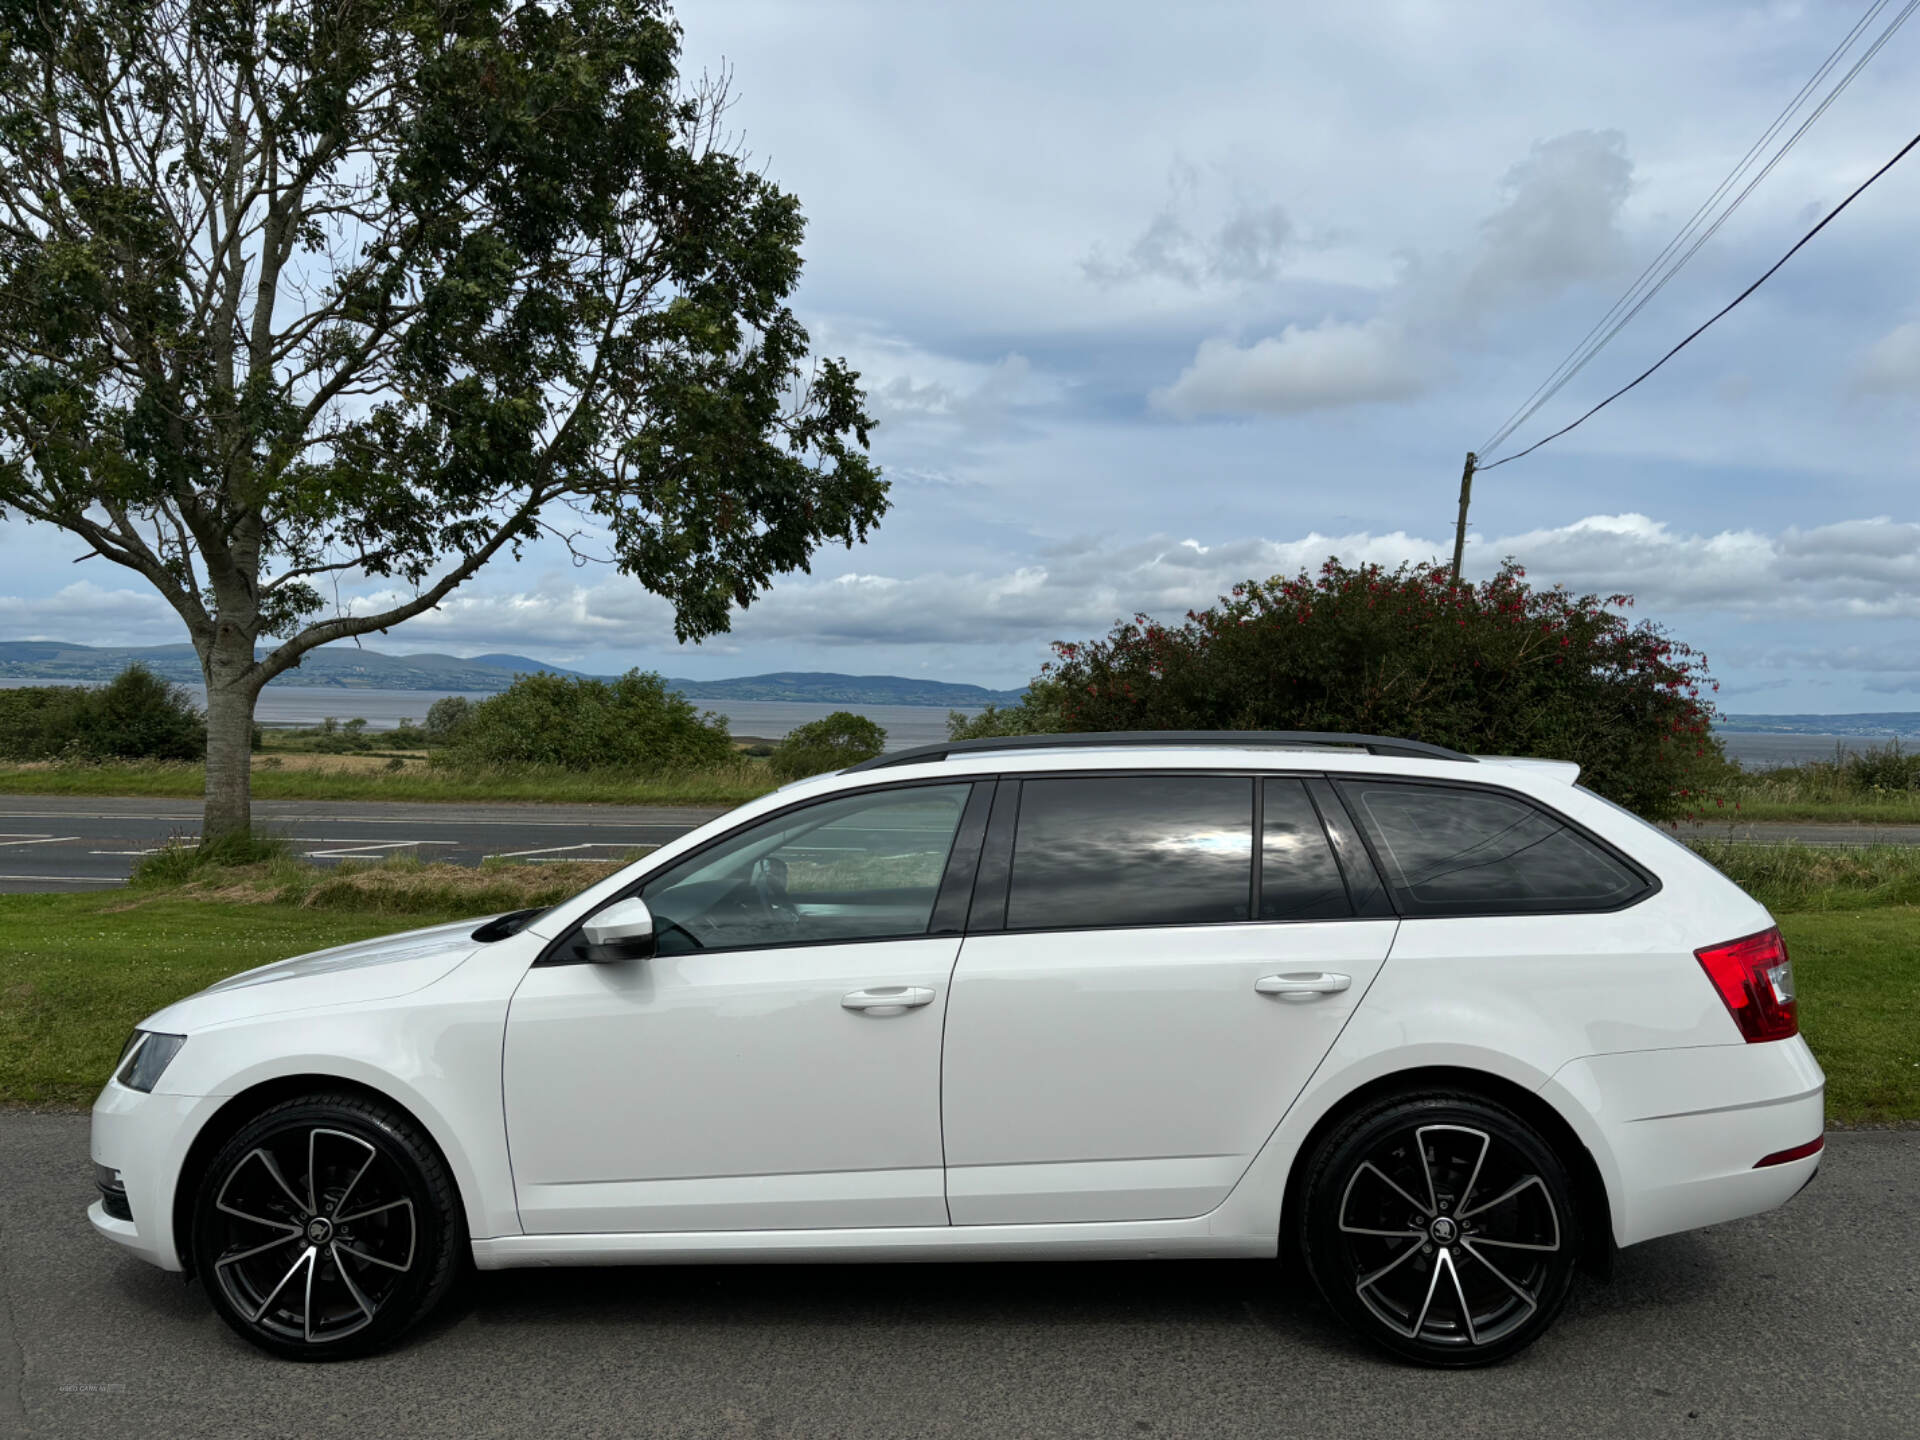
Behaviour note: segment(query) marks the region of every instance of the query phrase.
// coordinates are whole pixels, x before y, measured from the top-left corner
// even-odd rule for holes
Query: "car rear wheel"
[[[1568,1172],[1550,1144],[1520,1116],[1493,1101],[1461,1093],[1390,1098],[1354,1115],[1325,1138],[1309,1161],[1300,1234],[1307,1267],[1328,1304],[1358,1333],[1394,1355],[1432,1366],[1461,1367],[1492,1363],[1523,1349],[1548,1328],[1568,1297],[1581,1244],[1580,1223]]]
[[[243,1337],[278,1356],[306,1360],[348,1358],[383,1348],[440,1303],[458,1273],[465,1254],[465,1227],[444,1160],[410,1120],[389,1107],[353,1094],[321,1094],[276,1104],[243,1126],[221,1149],[201,1180],[194,1215],[193,1250],[196,1268],[218,1312]]]

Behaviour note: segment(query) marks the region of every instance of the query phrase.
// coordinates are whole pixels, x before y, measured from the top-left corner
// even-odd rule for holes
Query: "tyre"
[[[1581,1247],[1580,1220],[1566,1166],[1534,1128],[1505,1106],[1468,1094],[1437,1093],[1393,1098],[1361,1110],[1330,1133],[1307,1161],[1300,1236],[1307,1269],[1330,1307],[1357,1333],[1398,1357],[1431,1366],[1466,1367],[1493,1363],[1518,1352],[1548,1328],[1568,1297]]]
[[[445,1161],[412,1121],[379,1101],[349,1094],[318,1094],[277,1104],[245,1124],[217,1153],[199,1185],[193,1217],[193,1252],[197,1272],[220,1316],[247,1340],[278,1356],[302,1360],[345,1359],[386,1347],[442,1301],[468,1256],[464,1220]]]

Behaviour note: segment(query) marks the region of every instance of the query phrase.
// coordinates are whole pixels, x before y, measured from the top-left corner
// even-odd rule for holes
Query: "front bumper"
[[[92,1113],[90,1152],[94,1164],[119,1171],[130,1217],[124,1220],[109,1213],[106,1200],[95,1200],[86,1211],[95,1231],[150,1263],[172,1272],[183,1269],[173,1225],[177,1181],[192,1138],[209,1111],[220,1103],[217,1099],[140,1093],[110,1081],[96,1101]]]

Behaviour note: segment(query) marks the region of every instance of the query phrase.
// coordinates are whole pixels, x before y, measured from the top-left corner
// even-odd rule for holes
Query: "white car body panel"
[[[1411,1072],[1446,1070],[1508,1083],[1553,1108],[1593,1161],[1620,1245],[1782,1204],[1812,1176],[1821,1156],[1755,1170],[1756,1161],[1821,1134],[1823,1077],[1801,1039],[1745,1044],[1691,951],[1770,926],[1766,912],[1689,851],[1572,784],[1567,768],[1276,750],[1172,749],[987,754],[802,782],[701,827],[491,944],[471,939],[478,921],[356,945],[259,969],[161,1010],[142,1027],[189,1036],[151,1095],[109,1081],[94,1108],[93,1160],[122,1172],[133,1221],[88,1212],[99,1233],[159,1266],[181,1268],[174,1218],[181,1168],[232,1098],[274,1083],[363,1085],[416,1117],[450,1162],[480,1266],[711,1261],[1275,1254],[1289,1175],[1303,1144],[1358,1091]],[[707,841],[783,807],[876,784],[1070,769],[1374,775],[1493,784],[1540,800],[1628,852],[1662,879],[1659,893],[1614,914],[1192,927],[1193,946],[1148,959],[1169,931],[988,935],[675,957],[615,966],[534,967],[541,950],[589,913]],[[896,1017],[841,1012],[839,991],[892,983],[934,987],[936,1002]],[[1251,991],[1259,973],[1336,969],[1353,977],[1346,993],[1279,1000]],[[616,1152],[594,1170],[566,1147],[591,1128]],[[1072,1053],[1074,1033],[1123,1052]]]
[[[1214,1209],[1241,1176],[1371,985],[1394,937],[1394,919],[972,935],[962,946],[946,1033],[944,1114],[949,1208],[955,1225],[1186,1218]],[[1337,973],[1350,982],[1344,992],[1282,996],[1256,993],[1255,982],[1266,975]]]
[[[562,964],[531,969],[513,999],[508,1020],[503,1081],[522,1224],[528,1233],[945,1225],[940,1121],[941,1032],[958,937],[663,956],[630,965]],[[896,1014],[843,1009],[844,995],[887,986],[931,989],[934,1000]]]

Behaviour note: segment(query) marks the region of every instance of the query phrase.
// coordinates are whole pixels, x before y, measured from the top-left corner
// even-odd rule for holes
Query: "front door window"
[[[966,783],[891,789],[824,802],[753,826],[650,879],[641,894],[655,917],[660,954],[918,936],[926,934],[951,847],[971,786]]]

